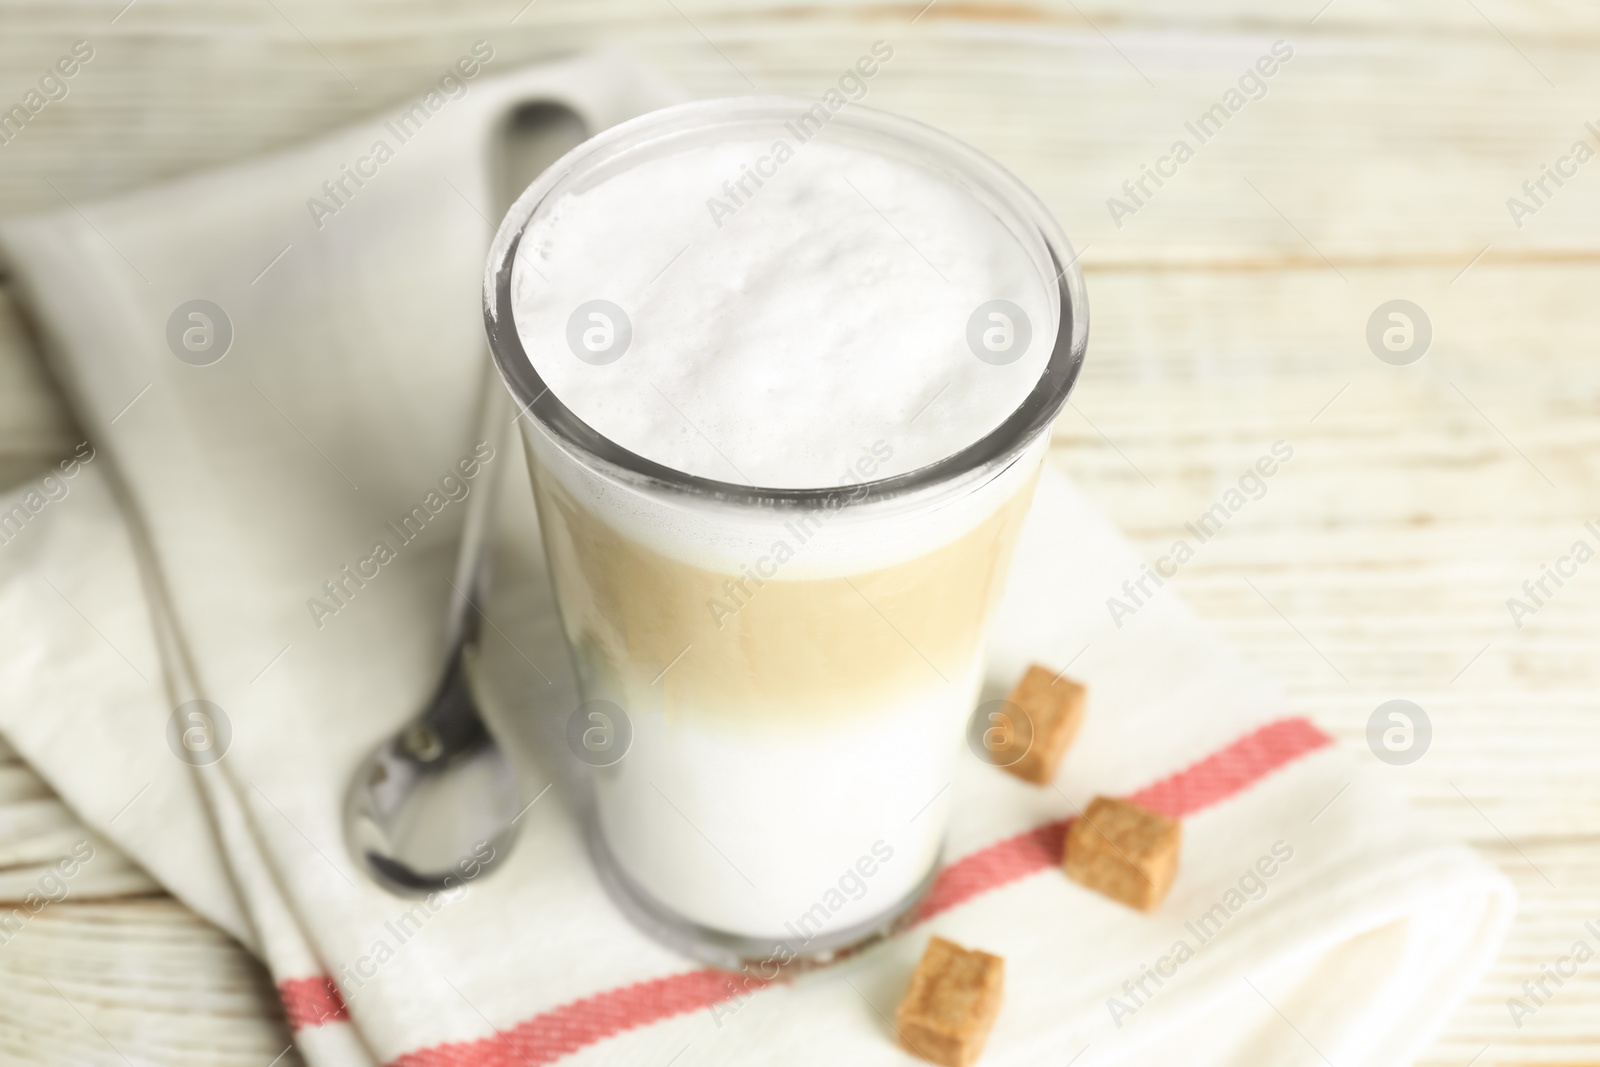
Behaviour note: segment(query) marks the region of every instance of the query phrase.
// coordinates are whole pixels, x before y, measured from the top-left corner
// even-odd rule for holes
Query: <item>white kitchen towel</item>
[[[910,931],[836,966],[782,984],[702,969],[635,932],[609,903],[589,866],[563,789],[543,794],[520,821],[520,840],[501,868],[450,897],[403,901],[373,886],[348,856],[339,821],[345,785],[370,748],[415,712],[437,680],[462,493],[504,479],[481,677],[487,711],[532,799],[569,764],[545,739],[575,700],[544,571],[520,450],[473,440],[472,410],[484,358],[478,288],[489,231],[488,141],[507,109],[529,99],[565,102],[594,130],[670,99],[670,92],[617,58],[577,59],[492,80],[493,50],[478,46],[433,91],[364,125],[283,155],[59,215],[0,225],[0,245],[95,451],[0,503],[0,730],[93,828],[143,863],[157,880],[258,953],[272,970],[303,1055],[316,1065],[500,1065],[553,1063],[905,1063],[887,1019],[930,932],[1007,958],[1007,997],[984,1063],[1405,1064],[1427,1044],[1496,953],[1515,906],[1508,880],[1467,849],[1427,834],[1383,779],[1390,769],[1340,751],[1258,679],[1167,588],[1116,627],[1104,603],[1141,569],[1134,550],[1053,467],[1042,478],[993,638],[987,695],[999,695],[1032,660],[1066,668],[1090,686],[1088,722],[1052,787],[1031,787],[972,758],[962,770],[943,872]],[[1066,821],[1096,793],[1117,793],[1186,818],[1182,874],[1157,915],[1137,914],[1067,881],[1057,867]],[[197,767],[174,727],[175,707],[196,698],[214,702],[229,724],[226,755]],[[422,504],[434,517],[414,540],[397,539],[384,525]],[[393,557],[359,585],[342,576],[383,541]],[[444,481],[476,457],[474,479]]]

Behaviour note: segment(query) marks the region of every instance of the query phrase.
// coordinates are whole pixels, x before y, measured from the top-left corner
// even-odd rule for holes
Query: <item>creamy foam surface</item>
[[[1030,393],[1048,360],[1057,325],[1055,299],[1025,246],[978,197],[943,174],[840,143],[782,141],[731,141],[688,148],[636,164],[586,188],[564,194],[534,217],[523,236],[512,278],[514,313],[522,345],[555,396],[596,431],[641,456],[680,471],[722,481],[770,487],[817,488],[902,474],[950,455],[994,430]],[[613,363],[579,357],[568,337],[575,311],[595,300],[609,301],[624,313],[632,337]],[[969,326],[980,307],[1000,299],[1021,308],[1031,337],[1024,349],[1002,321],[980,314],[992,358],[980,358],[969,340]],[[607,323],[579,314],[580,326],[602,331],[590,336],[605,353]]]

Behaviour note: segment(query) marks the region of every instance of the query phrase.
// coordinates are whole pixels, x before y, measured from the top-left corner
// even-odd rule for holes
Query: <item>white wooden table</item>
[[[631,0],[497,0],[493,3],[138,0],[13,0],[0,7],[0,107],[9,107],[77,39],[92,42],[96,58],[0,155],[0,215],[46,209],[291,143],[407,97],[477,38],[492,41],[500,64],[603,43],[624,43],[697,96],[777,91],[816,96],[878,38],[896,49],[866,102],[923,118],[975,143],[1014,169],[1049,203],[1082,250],[1094,319],[1088,369],[1057,434],[1057,457],[1154,560],[1275,440],[1292,444],[1295,459],[1171,583],[1287,692],[1292,711],[1311,715],[1359,754],[1376,705],[1405,697],[1428,711],[1435,735],[1423,759],[1386,771],[1441,830],[1471,840],[1518,883],[1523,907],[1502,959],[1424,1061],[1431,1066],[1600,1062],[1600,962],[1589,965],[1519,1029],[1505,1003],[1600,918],[1600,563],[1582,569],[1517,628],[1506,603],[1600,519],[1600,365],[1593,312],[1600,289],[1600,160],[1531,197],[1521,189],[1582,139],[1599,152],[1600,8],[1572,1],[1426,0],[1400,8],[1370,0],[1219,0],[1203,10],[1176,0],[794,5]],[[288,1043],[267,981],[243,952],[121,864],[0,948],[0,1058],[12,1063],[269,1063]],[[0,298],[0,484],[19,482],[77,443],[68,418],[32,366],[31,343],[8,302]],[[15,893],[74,830],[70,814],[15,761],[0,765],[0,893]],[[1433,328],[1431,350],[1409,367],[1380,362],[1365,340],[1368,316],[1396,297],[1422,306]],[[1294,53],[1205,143],[1186,131],[1278,39]],[[1144,164],[1174,172],[1117,224],[1106,204]],[[1197,148],[1181,166],[1159,162],[1179,136]]]

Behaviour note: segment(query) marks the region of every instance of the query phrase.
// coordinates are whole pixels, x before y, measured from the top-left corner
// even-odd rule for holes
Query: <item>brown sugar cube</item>
[[[1008,702],[1024,711],[1028,721],[1008,732],[1007,743],[993,750],[993,762],[1023,780],[1042,785],[1050,784],[1067,749],[1079,731],[1084,715],[1086,687],[1035,663],[1031,666],[1010,694]],[[1025,749],[1019,757],[1014,755],[1017,749]]]
[[[1067,840],[1064,861],[1065,873],[1074,880],[1128,906],[1147,912],[1155,910],[1163,901],[1177,873],[1181,838],[1181,822],[1123,800],[1101,796],[1093,799],[1083,816],[1073,821]]]
[[[1002,1002],[1004,959],[981,951],[965,949],[937,936],[931,938],[912,976],[908,990],[897,1009],[895,1023],[901,1047],[930,1062],[948,1067],[970,1067],[979,1057]]]

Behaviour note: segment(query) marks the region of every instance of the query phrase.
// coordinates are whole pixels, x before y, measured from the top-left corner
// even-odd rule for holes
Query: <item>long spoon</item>
[[[501,864],[515,842],[515,822],[522,809],[514,771],[484,722],[470,685],[467,661],[476,655],[488,559],[485,546],[494,511],[496,474],[489,474],[469,497],[446,622],[447,656],[441,678],[425,708],[394,736],[379,744],[354,775],[346,796],[344,820],[347,843],[356,857],[380,885],[397,893],[417,894],[456,888]],[[571,110],[552,104],[529,104],[510,115],[502,139],[498,218],[537,175],[588,135],[581,121]],[[488,441],[500,452],[508,435],[508,396],[493,365],[486,365],[476,441]]]

